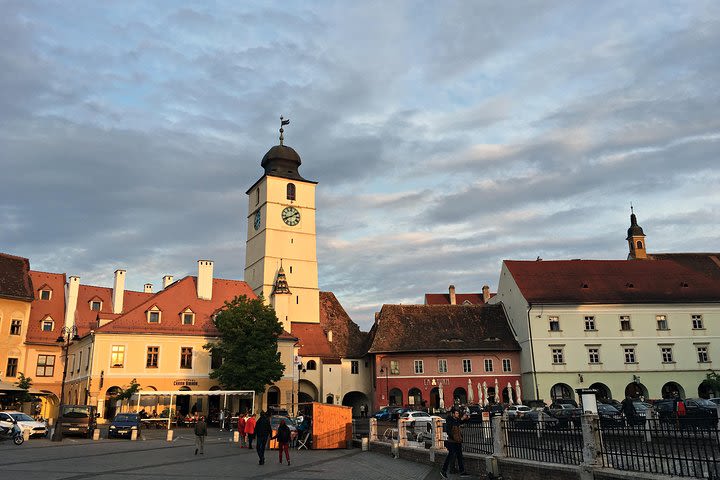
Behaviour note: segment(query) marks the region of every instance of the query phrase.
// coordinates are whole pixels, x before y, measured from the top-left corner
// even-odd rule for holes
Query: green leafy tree
[[[129,400],[140,390],[140,386],[134,377],[127,388],[121,390],[115,397],[116,400]]]
[[[706,379],[705,381],[715,394],[720,394],[720,374],[716,372],[711,370],[706,375]]]
[[[29,402],[33,400],[33,397],[29,394],[29,390],[32,386],[32,378],[25,376],[23,372],[18,372],[18,379],[16,383],[19,388],[23,389],[23,392],[20,392],[17,399],[20,402]]]
[[[282,325],[278,320],[273,309],[265,304],[262,299],[250,299],[244,295],[225,303],[224,307],[218,312],[213,321],[219,333],[219,341],[207,343],[204,348],[210,351],[213,357],[220,357],[223,363],[213,370],[209,377],[219,380],[223,388],[233,390],[252,390],[258,392],[264,391],[265,386],[282,378],[284,367],[277,349],[277,338],[283,331]]]

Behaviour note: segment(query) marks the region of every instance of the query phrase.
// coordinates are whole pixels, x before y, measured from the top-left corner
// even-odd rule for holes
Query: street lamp
[[[385,398],[388,406],[390,405],[389,394],[389,392],[388,369],[386,365],[381,365],[380,372],[382,375],[384,372],[386,383],[386,394]]]
[[[68,356],[69,347],[72,342],[80,340],[77,327],[73,324],[72,326],[63,326],[57,339],[56,342],[62,344],[64,360],[63,377],[62,376],[60,403],[58,416],[55,422],[55,426],[51,440],[54,441],[62,441],[62,431],[60,419],[62,418],[62,412],[64,404],[64,391],[67,372]]]

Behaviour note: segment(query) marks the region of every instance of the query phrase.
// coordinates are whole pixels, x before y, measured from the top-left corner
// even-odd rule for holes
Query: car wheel
[[[22,445],[24,441],[24,437],[21,435],[16,435],[13,439],[14,444],[20,446],[18,445]]]

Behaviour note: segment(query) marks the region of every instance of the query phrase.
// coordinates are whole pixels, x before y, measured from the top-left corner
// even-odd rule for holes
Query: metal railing
[[[600,452],[603,466],[616,469],[686,477],[720,479],[720,431],[717,424],[676,425],[655,418],[646,420],[643,424],[632,426],[601,426]]]
[[[501,424],[506,436],[506,448],[508,457],[552,463],[575,465],[580,465],[583,461],[583,441],[581,429],[574,426],[567,428],[542,428],[542,425],[529,426],[510,420],[503,420]]]
[[[363,437],[368,437],[370,432],[370,418],[361,418],[359,419],[352,419],[352,437],[355,439],[359,439]]]
[[[475,453],[493,455],[493,431],[490,422],[473,422],[462,425],[461,429],[463,437],[463,450],[468,453]]]

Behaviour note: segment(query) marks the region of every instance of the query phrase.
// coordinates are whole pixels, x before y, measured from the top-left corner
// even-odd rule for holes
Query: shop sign
[[[197,380],[187,379],[178,379],[173,382],[174,387],[175,386],[197,386],[198,384]]]

